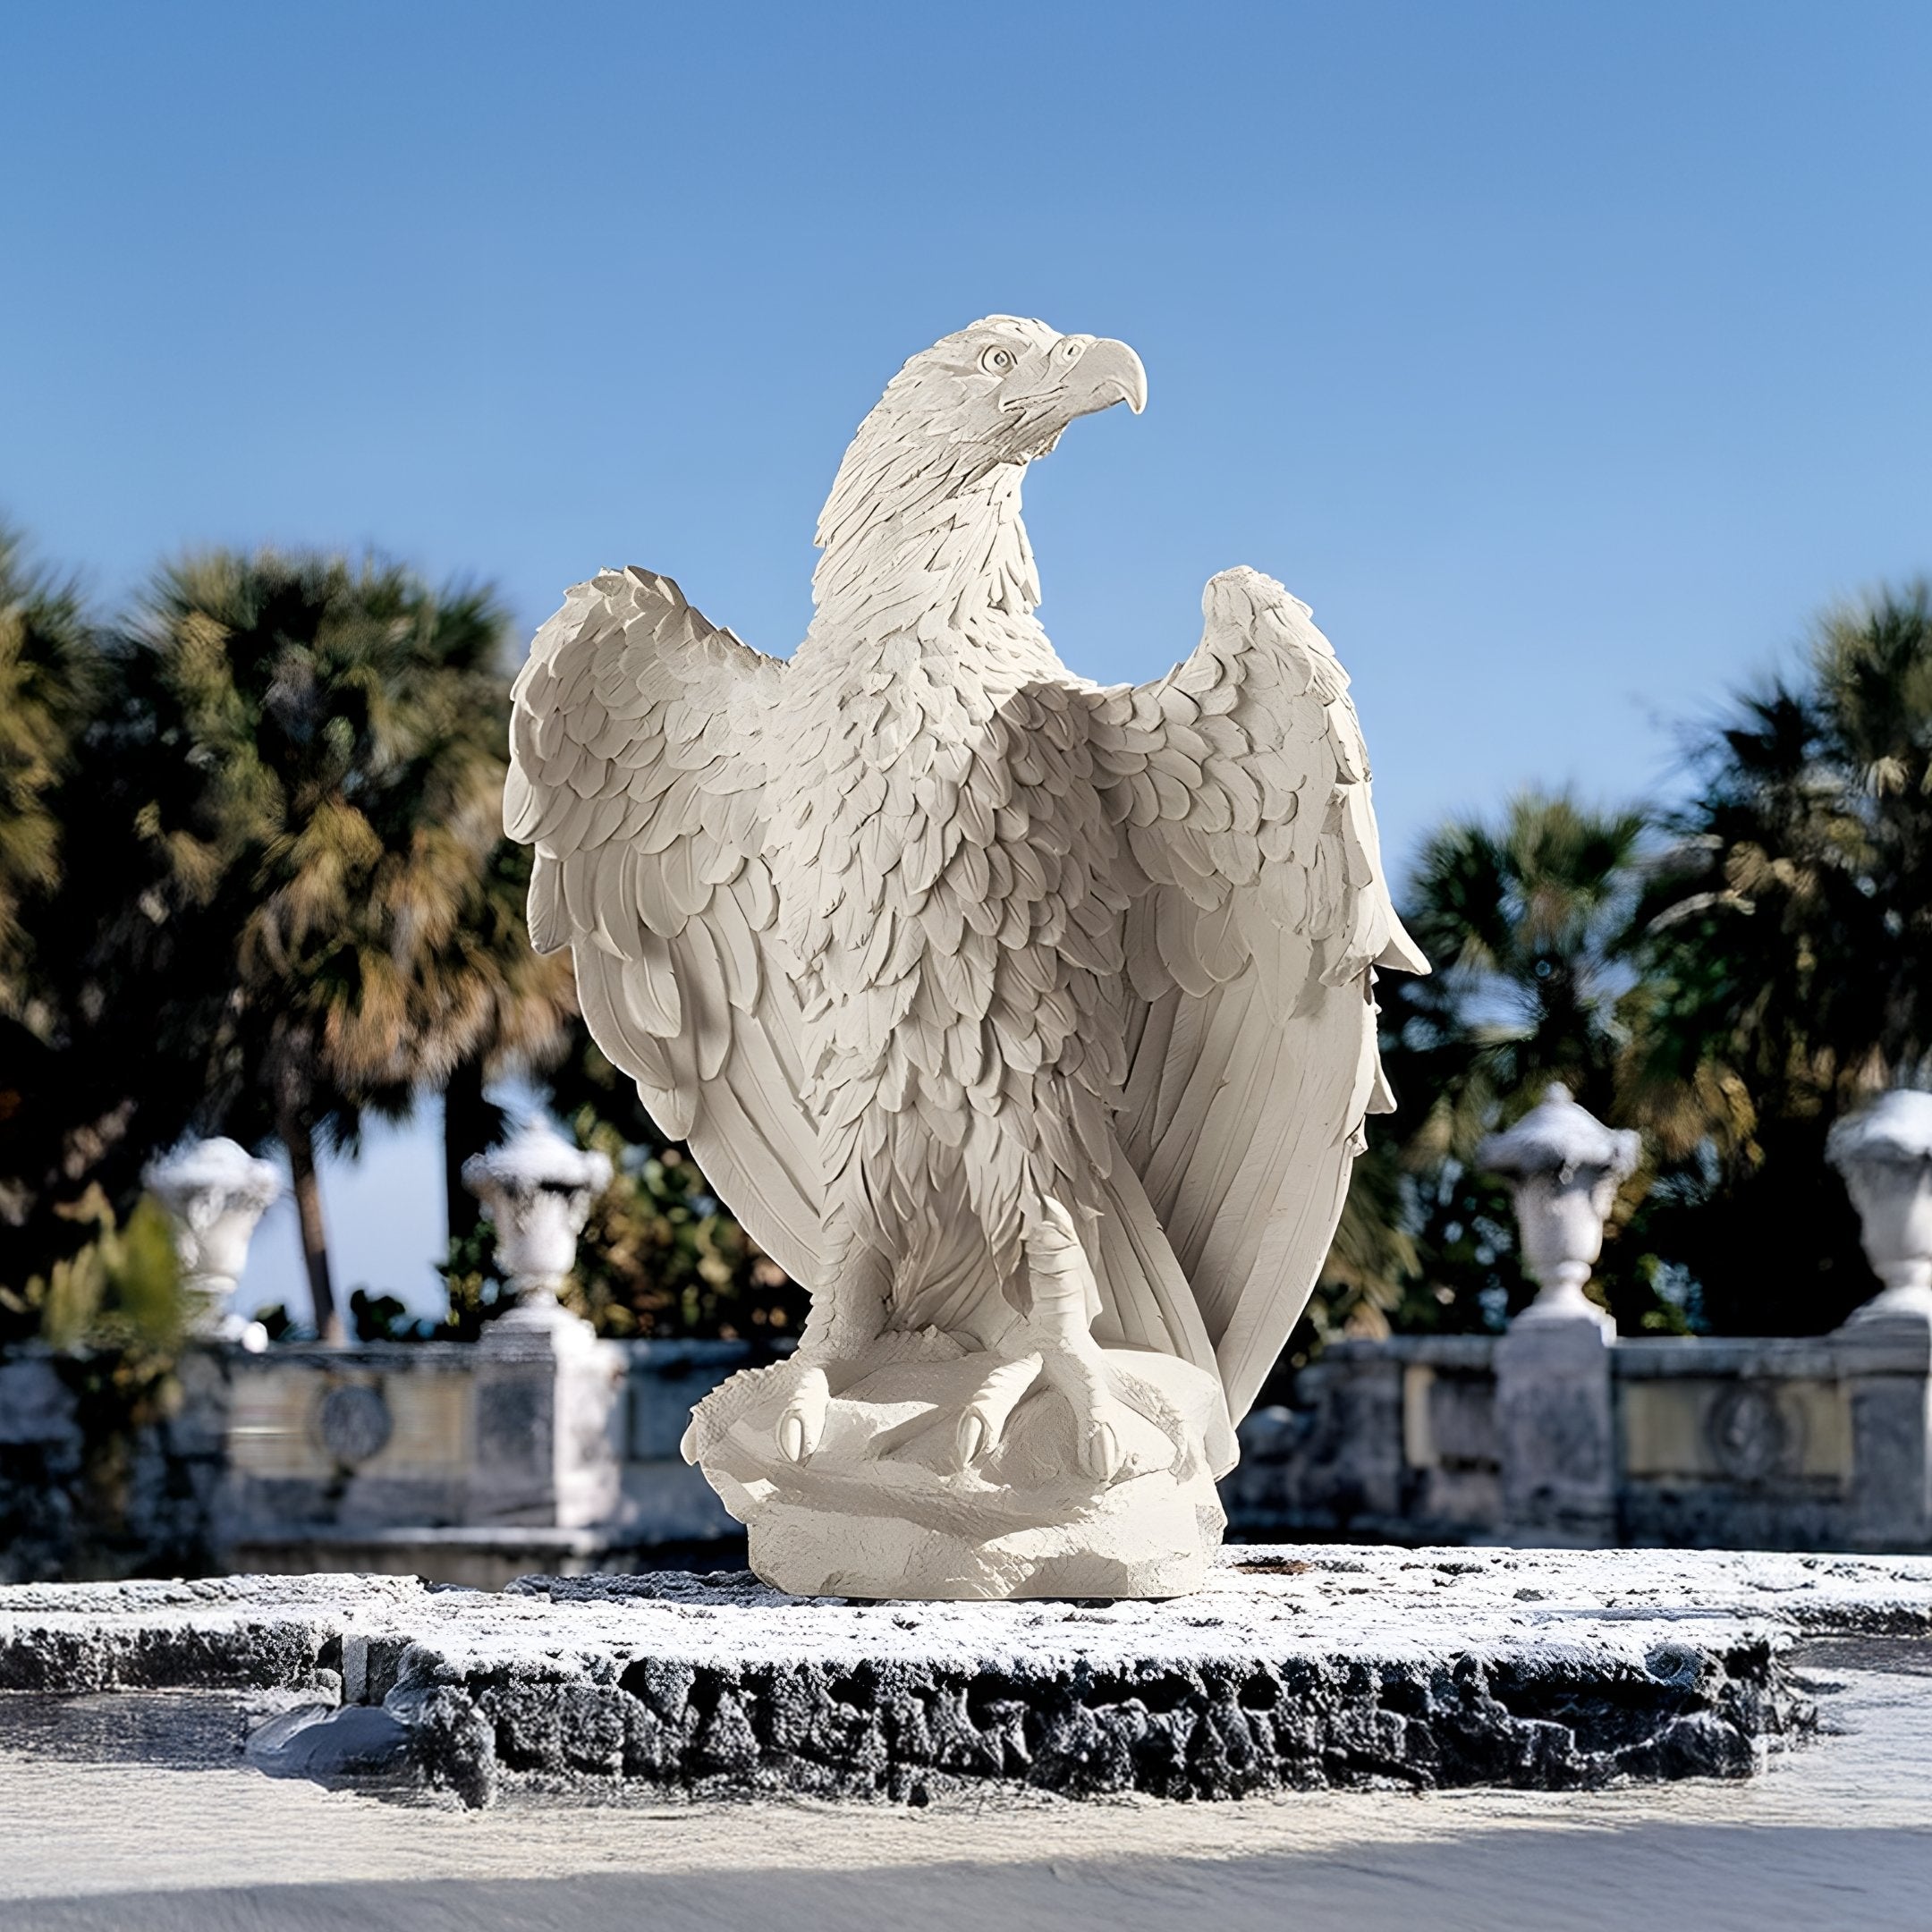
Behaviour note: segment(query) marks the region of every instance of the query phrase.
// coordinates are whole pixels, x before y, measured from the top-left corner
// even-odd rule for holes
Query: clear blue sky
[[[1083,421],[1029,484],[1049,632],[1075,667],[1102,678],[1151,675],[1192,646],[1204,578],[1235,562],[1267,569],[1311,602],[1357,682],[1387,839],[1399,858],[1436,819],[1541,782],[1623,799],[1666,783],[1674,727],[1792,646],[1822,602],[1932,566],[1932,5],[1896,4],[818,5],[42,4],[0,16],[0,508],[112,601],[167,551],[192,542],[376,544],[428,570],[494,579],[528,630],[592,569],[628,561],[671,571],[708,614],[765,648],[789,651],[806,622],[812,520],[849,432],[902,357],[982,312],[1013,311],[1133,342],[1150,371],[1148,412]],[[422,1137],[402,1135],[333,1188],[345,1278],[418,1289],[441,1231]],[[268,1234],[250,1284],[292,1289],[292,1237]]]

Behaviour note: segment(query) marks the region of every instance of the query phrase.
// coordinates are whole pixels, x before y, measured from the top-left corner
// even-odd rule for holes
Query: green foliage
[[[158,1563],[162,1574],[197,1573],[208,1561],[191,1510],[181,1520],[179,1541],[157,1548],[153,1479],[157,1468],[156,1431],[181,1410],[182,1393],[178,1369],[192,1307],[183,1289],[168,1216],[158,1202],[144,1196],[123,1223],[97,1186],[65,1210],[83,1232],[82,1244],[17,1289],[0,1289],[0,1337],[38,1344],[72,1399],[80,1445],[78,1468],[62,1471],[63,1484],[77,1474],[80,1538],[73,1558],[82,1574],[123,1575],[132,1563]],[[140,1529],[130,1523],[130,1504],[137,1494],[145,1499]]]
[[[635,1106],[634,1090],[586,1039],[567,1072],[552,1072],[552,1083],[566,1092],[595,1094],[623,1121],[614,1124],[589,1099],[575,1107],[569,1122],[580,1144],[605,1151],[614,1167],[613,1183],[596,1199],[579,1242],[576,1274],[564,1299],[603,1335],[616,1337],[701,1337],[771,1341],[797,1336],[808,1308],[807,1294],[758,1248],[715,1197],[686,1150],[665,1140]],[[474,1335],[506,1292],[490,1228],[486,1223],[453,1242],[442,1267],[450,1297],[450,1320],[438,1335]]]
[[[568,1124],[581,1145],[603,1148],[617,1168],[613,1185],[597,1205],[580,1241],[579,1276],[584,1289],[584,1311],[603,1330],[614,1335],[719,1336],[754,1339],[797,1335],[808,1308],[808,1296],[749,1238],[715,1197],[689,1151],[666,1140],[642,1106],[634,1083],[612,1064],[579,1028],[572,1050],[543,1073],[541,1084],[551,1112]]]
[[[576,1018],[574,973],[568,950],[540,957],[530,947],[524,917],[533,857],[530,848],[499,837],[479,873],[458,927],[436,961],[436,974],[467,1017],[460,1036],[461,1053],[442,1080],[446,1208],[453,1241],[472,1233],[478,1223],[478,1204],[461,1181],[463,1162],[494,1143],[504,1117],[486,1094],[487,1080],[555,1067],[583,1032]]]
[[[364,1109],[402,1111],[416,1082],[445,1072],[476,1020],[471,992],[436,970],[445,948],[462,953],[498,832],[506,717],[504,614],[487,591],[431,589],[395,564],[320,555],[213,552],[172,565],[157,579],[123,660],[143,784],[134,815],[152,861],[159,913],[206,929],[225,958],[229,995],[219,1050],[232,1061],[233,1109],[273,1130],[292,1108],[310,1127],[352,1140]]]
[[[1438,965],[1433,979],[1384,981],[1385,1055],[1403,1112],[1376,1123],[1324,1286],[1322,1320],[1352,1332],[1489,1326],[1526,1300],[1504,1191],[1470,1167],[1475,1142],[1562,1079],[1594,1113],[1644,1132],[1646,1164],[1621,1193],[1597,1279],[1625,1332],[1811,1333],[1835,1327],[1872,1289],[1849,1201],[1823,1154],[1832,1122],[1886,1085],[1932,1083],[1932,594],[1919,585],[1829,615],[1818,630],[1806,675],[1747,696],[1697,750],[1692,801],[1650,834],[1638,813],[1588,814],[1567,800],[1520,799],[1499,826],[1451,825],[1425,846],[1408,893],[1408,926]],[[1392,1209],[1391,1169],[1404,1176]]]
[[[494,1230],[487,1219],[481,1219],[467,1232],[451,1236],[448,1251],[439,1266],[448,1295],[446,1319],[432,1330],[434,1339],[474,1340],[506,1294],[504,1281],[496,1265]],[[395,1332],[396,1338],[408,1338],[400,1326]]]
[[[0,528],[0,1280],[19,1304],[30,1275],[41,1274],[87,1238],[86,1187],[126,1134],[137,1108],[126,1078],[74,1048],[89,1034],[114,1030],[127,1012],[104,996],[90,1003],[78,966],[101,924],[98,906],[69,888],[114,855],[97,851],[85,809],[87,750],[104,699],[104,649],[72,587],[30,564],[21,538]],[[117,1206],[131,1205],[133,1174],[125,1169],[108,1182]],[[166,1042],[150,1041],[149,1076],[165,1082]],[[0,1304],[0,1339],[19,1332],[25,1317]],[[172,1117],[175,1108],[164,1097],[155,1112]],[[81,868],[65,862],[75,851],[89,855]]]
[[[17,1290],[0,1287],[0,1309],[14,1319],[14,1339],[32,1339],[57,1351],[106,1350],[171,1361],[184,1335],[188,1311],[168,1216],[152,1198],[142,1197],[124,1226],[120,1226],[103,1193],[94,1188],[69,1215],[96,1230],[90,1241]]]
[[[1626,1052],[1647,832],[1640,812],[1590,810],[1567,796],[1523,795],[1512,802],[1498,823],[1457,822],[1442,828],[1423,846],[1404,894],[1404,921],[1436,968],[1428,978],[1390,973],[1379,981],[1384,1055],[1400,1112],[1370,1120],[1370,1150],[1359,1163],[1316,1307],[1316,1335],[1494,1328],[1534,1292],[1518,1267],[1506,1191],[1472,1165],[1477,1141],[1534,1105],[1550,1081],[1561,1080],[1595,1113],[1618,1118],[1620,1070]],[[1648,1178],[1640,1175],[1624,1195],[1601,1275],[1621,1319],[1640,1326],[1657,1304],[1651,1261],[1615,1237]]]
[[[500,834],[509,712],[505,616],[489,592],[459,586],[438,591],[388,562],[265,552],[194,556],[164,572],[152,589],[124,663],[144,735],[146,791],[133,814],[155,871],[149,892],[161,917],[200,935],[224,996],[210,1033],[209,1086],[222,1126],[245,1141],[275,1134],[290,1154],[318,1322],[326,1328],[331,1292],[314,1174],[315,1140],[353,1145],[364,1114],[402,1115],[425,1087],[442,1087],[466,1065],[479,1091],[483,1063],[548,1051],[572,1006],[568,958],[538,961],[528,946],[520,902],[528,859]]]
[[[396,1341],[448,1337],[452,1330],[442,1325],[428,1323],[411,1315],[400,1298],[358,1286],[350,1292],[349,1302],[349,1334],[358,1343]]]
[[[1593,812],[1566,796],[1524,795],[1511,802],[1499,826],[1452,823],[1426,842],[1404,896],[1404,922],[1436,969],[1428,978],[1388,974],[1382,984],[1392,1069],[1426,1099],[1425,1141],[1444,1153],[1465,1156],[1509,1106],[1531,1105],[1549,1080],[1561,1079],[1585,1106],[1605,1113],[1616,1105],[1616,1067],[1628,1035],[1621,1003],[1630,988],[1645,818],[1637,811]]]
[[[1732,719],[1701,746],[1699,791],[1673,825],[1679,840],[1647,897],[1646,1004],[1636,1088],[1665,1153],[1702,1160],[1706,1184],[1686,1190],[1677,1212],[1660,1220],[1658,1237],[1698,1276],[1713,1325],[1741,1332],[1809,1333],[1833,1327],[1873,1289],[1842,1185],[1823,1160],[1825,1137],[1835,1118],[1886,1085],[1932,1082],[1932,603],[1922,583],[1830,614],[1818,629],[1805,680],[1777,683],[1741,701]]]
[[[31,566],[19,535],[0,525],[0,1014],[44,1036],[53,1021],[36,977],[27,917],[32,902],[50,894],[58,884],[63,852],[57,791],[73,765],[77,740],[91,711],[97,695],[98,650],[74,587]]]
[[[711,1336],[762,1341],[797,1336],[809,1299],[753,1242],[713,1195],[688,1152],[674,1145],[629,1147],[616,1129],[580,1112],[574,1123],[580,1141],[608,1153],[618,1168],[612,1184],[596,1203],[580,1244],[577,1282],[583,1311],[602,1334],[623,1336]]]
[[[568,961],[536,962],[509,907],[499,805],[507,755],[506,620],[488,592],[458,587],[436,592],[395,564],[320,555],[210,552],[165,569],[99,662],[95,706],[60,800],[71,842],[89,852],[88,866],[68,868],[38,926],[57,991],[41,1051],[17,1054],[13,1138],[0,1098],[0,1204],[13,1201],[31,1267],[64,1251],[55,1208],[94,1181],[119,1205],[131,1199],[141,1162],[189,1129],[225,1131],[252,1146],[273,1134],[288,1148],[318,1311],[331,1301],[314,1165],[318,1141],[352,1145],[366,1113],[399,1115],[469,1056],[514,1048],[567,998]]]
[[[448,1334],[475,1335],[500,1293],[492,1245],[456,1175],[499,1128],[487,1080],[534,1075],[555,1113],[619,1167],[583,1238],[580,1304],[607,1334],[776,1335],[796,1332],[805,1296],[750,1242],[575,1023],[569,957],[535,958],[522,926],[530,855],[499,833],[508,712],[504,618],[487,591],[432,589],[394,564],[315,555],[206,553],[164,570],[120,631],[94,627],[76,593],[0,534],[0,1341],[36,1335],[131,1360],[161,1360],[177,1330],[152,1209],[135,1208],[142,1164],[192,1128],[289,1148],[319,1307],[329,1296],[313,1148],[442,1090],[452,1231]],[[1645,1131],[1648,1162],[1620,1199],[1599,1278],[1625,1330],[1802,1331],[1830,1326],[1870,1290],[1848,1203],[1821,1155],[1831,1122],[1887,1082],[1932,1083],[1932,599],[1921,585],[1833,614],[1820,626],[1807,672],[1749,697],[1695,751],[1692,801],[1664,826],[1558,797],[1521,797],[1496,820],[1448,825],[1424,846],[1405,892],[1405,917],[1437,974],[1383,979],[1385,1054],[1403,1111],[1373,1123],[1314,1308],[1313,1336],[1493,1326],[1527,1297],[1504,1191],[1472,1168],[1474,1145],[1561,1079],[1598,1115]],[[391,1297],[361,1290],[350,1308],[359,1335],[423,1333]]]

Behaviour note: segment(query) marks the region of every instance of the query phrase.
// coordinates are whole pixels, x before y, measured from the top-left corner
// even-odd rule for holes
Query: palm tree
[[[557,1064],[582,1032],[576,1018],[574,973],[568,952],[538,956],[530,945],[525,917],[531,857],[530,848],[499,837],[474,880],[462,919],[434,962],[434,978],[447,1008],[437,1032],[456,1055],[438,1082],[442,1090],[445,1184],[450,1240],[458,1243],[476,1232],[480,1206],[461,1180],[463,1163],[496,1140],[503,1123],[501,1110],[487,1098],[487,1082],[510,1073],[538,1072]]]
[[[21,536],[0,525],[0,1228],[6,1230],[4,1267],[0,1267],[0,1335],[30,1332],[26,1283],[60,1261],[82,1238],[80,1224],[53,1212],[56,1200],[72,1206],[84,1190],[84,1178],[72,1170],[86,1157],[77,1134],[102,1125],[86,1112],[95,1087],[67,1063],[73,1006],[54,927],[64,881],[62,799],[80,760],[80,742],[99,697],[100,651],[74,587],[32,565]]]
[[[1606,1115],[1617,1106],[1618,1069],[1627,1032],[1621,1007],[1631,986],[1645,817],[1635,809],[1594,812],[1567,797],[1525,793],[1510,803],[1500,826],[1453,822],[1427,841],[1411,877],[1402,916],[1436,970],[1429,979],[1401,979],[1385,991],[1398,1071],[1422,1077],[1429,1143],[1466,1157],[1507,1107],[1531,1105],[1548,1080],[1562,1080],[1584,1106]]]
[[[1519,1302],[1528,1292],[1514,1261],[1513,1224],[1502,1191],[1471,1167],[1477,1140],[1535,1102],[1549,1081],[1559,1079],[1599,1115],[1618,1117],[1621,1068],[1626,1053],[1646,819],[1639,810],[1593,811],[1568,797],[1527,793],[1512,801],[1499,824],[1454,820],[1427,841],[1411,872],[1402,908],[1407,928],[1436,967],[1432,977],[1391,976],[1381,983],[1385,1062],[1399,1103],[1395,1116],[1372,1120],[1369,1153],[1359,1163],[1325,1281],[1329,1319],[1373,1334],[1392,1319],[1402,1327],[1484,1326],[1499,1298]]]
[[[144,1160],[190,1128],[200,1106],[207,1042],[221,1014],[206,960],[184,951],[146,891],[152,868],[137,829],[127,780],[153,730],[127,700],[121,656],[87,618],[73,588],[29,566],[18,538],[0,532],[0,1328],[18,1334],[31,1279],[49,1280],[80,1252],[103,1212],[124,1223],[136,1206]]]
[[[445,962],[474,951],[468,928],[498,835],[506,703],[503,614],[489,592],[459,587],[438,593],[390,563],[267,552],[195,555],[162,572],[147,597],[123,665],[133,713],[144,719],[136,817],[154,871],[146,894],[157,922],[178,921],[219,978],[223,1006],[208,1058],[216,1113],[240,1139],[279,1138],[288,1156],[318,1333],[340,1337],[317,1170],[318,1142],[352,1143],[365,1113],[405,1113],[419,1084],[447,1073],[487,1029],[488,997]]]
[[[1823,1161],[1824,1138],[1837,1114],[1890,1083],[1925,1084],[1932,1074],[1932,597],[1923,583],[1829,614],[1816,631],[1807,677],[1750,694],[1700,749],[1701,785],[1674,825],[1679,840],[1648,895],[1643,1077],[1649,1112],[1670,1151],[1701,1150],[1710,1175],[1669,1233],[1702,1284],[1714,1326],[1741,1332],[1809,1332],[1833,1326],[1871,1290],[1843,1191]]]
[[[78,738],[93,708],[98,686],[98,651],[75,587],[31,566],[20,535],[0,524],[0,1016],[33,1027],[44,1034],[50,1019],[30,981],[31,947],[26,919],[29,902],[53,893],[61,875],[61,834],[57,805],[58,786],[72,766]]]

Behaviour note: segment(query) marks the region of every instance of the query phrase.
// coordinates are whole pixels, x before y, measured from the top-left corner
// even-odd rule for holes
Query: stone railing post
[[[1478,1162],[1509,1182],[1517,1220],[1524,1269],[1539,1286],[1537,1299],[1498,1342],[1496,1353],[1496,1405],[1505,1533],[1514,1541],[1597,1544],[1614,1538],[1617,1478],[1611,1356],[1614,1323],[1584,1294],[1619,1182],[1633,1171],[1641,1148],[1635,1132],[1608,1129],[1554,1083],[1538,1106],[1505,1132],[1490,1136],[1478,1147]]]
[[[513,1305],[486,1329],[487,1336],[535,1330],[555,1333],[586,1326],[562,1307],[556,1296],[574,1268],[578,1241],[594,1197],[611,1182],[613,1167],[605,1154],[580,1149],[541,1123],[531,1121],[506,1145],[466,1161],[462,1171],[464,1185],[479,1199],[495,1228],[498,1258],[510,1281]]]
[[[1842,1175],[1860,1218],[1862,1247],[1882,1290],[1850,1318],[1855,1323],[1900,1318],[1932,1323],[1932,1093],[1895,1089],[1831,1128],[1826,1157]]]
[[[1852,1509],[1863,1546],[1912,1547],[1932,1539],[1932,1093],[1896,1089],[1833,1126],[1826,1156],[1841,1174],[1860,1217],[1862,1248],[1882,1287],[1837,1332],[1850,1390],[1853,1449]]]
[[[1563,1085],[1553,1083],[1539,1104],[1507,1131],[1485,1138],[1477,1149],[1478,1164],[1502,1177],[1510,1186],[1525,1272],[1538,1284],[1539,1293],[1516,1323],[1582,1320],[1614,1329],[1614,1324],[1583,1292],[1601,1250],[1604,1227],[1620,1182],[1634,1171],[1641,1147],[1633,1131],[1609,1129],[1575,1102]]]
[[[464,1163],[463,1182],[479,1197],[496,1230],[498,1258],[510,1283],[513,1304],[483,1330],[477,1377],[477,1454],[472,1487],[477,1519],[508,1523],[542,1521],[573,1527],[608,1520],[621,1504],[623,1359],[614,1345],[597,1340],[589,1324],[564,1308],[557,1297],[575,1266],[577,1242],[595,1196],[612,1181],[613,1167],[605,1154],[578,1148],[539,1123],[532,1121],[504,1146]]]
[[[233,1139],[215,1138],[194,1143],[167,1159],[148,1165],[142,1182],[169,1214],[191,1313],[191,1332],[201,1338],[230,1341],[255,1352],[267,1347],[267,1335],[259,1323],[248,1322],[227,1306],[245,1267],[250,1240],[262,1215],[283,1191],[279,1173],[270,1163],[252,1157]]]

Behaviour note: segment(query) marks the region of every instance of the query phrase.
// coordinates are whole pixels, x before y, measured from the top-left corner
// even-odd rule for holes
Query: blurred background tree
[[[340,1337],[317,1170],[318,1142],[352,1147],[365,1112],[402,1116],[420,1088],[444,1078],[487,1022],[487,996],[470,966],[478,936],[464,930],[497,840],[504,721],[504,616],[488,591],[456,587],[436,592],[395,564],[316,555],[216,551],[167,566],[148,591],[120,657],[128,702],[149,725],[133,771],[133,816],[149,867],[144,894],[157,922],[180,921],[222,1000],[208,1045],[208,1111],[224,1130],[253,1145],[272,1133],[287,1154],[318,1330]]]
[[[1814,1334],[1835,1326],[1874,1288],[1843,1186],[1823,1160],[1825,1138],[1836,1117],[1888,1085],[1927,1085],[1932,1048],[1932,607],[1922,582],[1828,614],[1818,628],[1804,675],[1745,697],[1694,752],[1699,784],[1691,803],[1670,821],[1677,840],[1646,896],[1643,1049],[1631,1097],[1664,1156],[1700,1161],[1704,1180],[1657,1220],[1657,1235],[1699,1280],[1711,1325],[1729,1332]]]
[[[176,1371],[189,1316],[168,1217],[155,1200],[142,1199],[124,1224],[118,1221],[101,1190],[95,1186],[65,1208],[81,1243],[44,1274],[0,1288],[0,1339],[30,1339],[48,1352],[47,1363],[72,1402],[79,1446],[70,1473],[79,1478],[86,1567],[114,1574],[125,1551],[137,1551],[166,1574],[196,1573],[208,1562],[193,1510],[170,1511],[165,1472],[154,1450],[154,1426],[180,1409],[182,1393]],[[76,1498],[65,1481],[6,1486],[9,1506],[0,1509],[0,1579],[21,1580],[61,1573],[59,1553],[72,1544]],[[157,1525],[173,1519],[177,1541],[154,1548]],[[129,1515],[138,1498],[140,1526],[131,1530]]]
[[[1404,922],[1436,968],[1427,979],[1391,973],[1378,982],[1385,1059],[1400,1111],[1370,1120],[1370,1150],[1359,1164],[1319,1299],[1318,1328],[1358,1334],[1496,1327],[1534,1291],[1520,1271],[1506,1191],[1473,1165],[1477,1141],[1530,1108],[1555,1080],[1606,1120],[1619,1118],[1621,1068],[1627,1048],[1648,826],[1639,810],[1596,811],[1564,795],[1523,794],[1495,822],[1453,820],[1426,842],[1400,894]],[[1601,1275],[1622,1319],[1640,1325],[1656,1300],[1643,1260],[1612,1242]],[[1623,1216],[1644,1191],[1642,1175],[1625,1192]]]
[[[585,1036],[577,1016],[573,970],[568,951],[538,956],[529,944],[525,913],[532,854],[529,849],[499,835],[472,883],[465,907],[439,961],[437,979],[449,991],[452,1013],[462,1016],[445,1031],[456,1055],[441,1080],[445,1188],[449,1238],[456,1243],[476,1234],[480,1205],[461,1181],[463,1161],[490,1146],[504,1132],[504,1111],[488,1097],[489,1083],[555,1069]],[[507,694],[503,719],[507,744]]]
[[[164,569],[123,623],[96,623],[73,588],[0,531],[0,1340],[55,1327],[136,1214],[141,1165],[191,1130],[284,1145],[292,1165],[318,1329],[341,1334],[316,1173],[319,1148],[355,1148],[362,1123],[441,1096],[453,1333],[474,1333],[496,1292],[493,1250],[459,1169],[500,1133],[506,1081],[618,1165],[582,1241],[581,1304],[606,1334],[788,1336],[802,1319],[804,1293],[747,1240],[683,1149],[665,1142],[576,1018],[569,957],[536,958],[522,923],[530,855],[500,835],[512,640],[487,589],[431,586],[394,563],[307,553],[204,553]],[[1495,818],[1452,821],[1424,843],[1400,896],[1436,976],[1382,980],[1384,1049],[1402,1111],[1374,1123],[1299,1352],[1338,1335],[1493,1327],[1527,1297],[1504,1193],[1473,1168],[1474,1146],[1561,1080],[1600,1117],[1643,1130],[1649,1157],[1620,1200],[1598,1280],[1623,1328],[1799,1333],[1832,1326],[1870,1290],[1848,1203],[1821,1155],[1831,1122],[1886,1083],[1932,1081],[1932,606],[1917,585],[1827,616],[1801,672],[1747,697],[1690,750],[1690,797],[1667,818],[1528,793]],[[423,1332],[381,1287],[356,1298],[359,1333]]]
[[[38,979],[29,908],[52,895],[61,877],[63,847],[59,792],[99,691],[99,646],[74,585],[35,566],[19,533],[0,525],[0,1017],[40,1034],[51,1029],[45,987]]]
[[[1604,1119],[1642,1130],[1647,1159],[1619,1198],[1597,1283],[1626,1332],[1699,1327],[1729,1334],[1805,1334],[1833,1328],[1873,1291],[1852,1209],[1823,1151],[1833,1122],[1889,1084],[1932,1084],[1932,593],[1915,584],[1826,615],[1801,673],[1734,700],[1731,716],[1690,746],[1690,801],[1654,822],[1639,810],[1593,812],[1565,798],[1520,798],[1498,826],[1453,822],[1426,843],[1403,891],[1404,919],[1438,969],[1428,980],[1391,975],[1381,985],[1385,1057],[1402,1111],[1375,1122],[1318,1301],[1313,1335],[1493,1326],[1527,1298],[1504,1191],[1472,1168],[1475,1142],[1531,1106],[1555,1078]]]
[[[33,565],[18,534],[0,530],[0,1341],[38,1332],[39,1312],[24,1300],[30,1279],[43,1281],[88,1242],[101,1199],[121,1216],[133,1208],[142,1161],[187,1126],[197,1093],[193,1055],[182,1058],[182,1038],[158,1026],[147,922],[139,907],[131,830],[109,798],[116,781],[114,658],[72,582]]]

